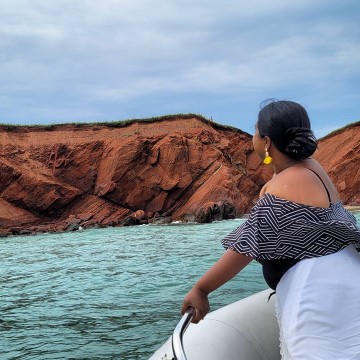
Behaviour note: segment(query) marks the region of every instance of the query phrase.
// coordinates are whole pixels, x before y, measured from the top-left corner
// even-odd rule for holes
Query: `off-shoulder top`
[[[275,289],[278,282],[286,271],[300,260],[332,254],[352,244],[359,250],[360,246],[360,230],[357,226],[355,217],[345,209],[340,201],[332,204],[327,208],[318,207],[301,204],[286,200],[266,192],[258,201],[252,209],[247,220],[223,239],[222,243],[224,247],[252,257],[262,264],[265,278],[271,288]]]

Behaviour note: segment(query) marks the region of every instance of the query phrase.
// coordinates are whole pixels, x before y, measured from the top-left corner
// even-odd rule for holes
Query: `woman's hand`
[[[187,308],[191,306],[195,308],[195,313],[192,319],[192,323],[197,323],[205,317],[205,316],[209,311],[210,310],[208,298],[206,293],[205,293],[201,290],[195,287],[193,287],[185,297],[183,303],[181,311],[182,314],[184,314]]]
[[[208,299],[208,294],[215,290],[235,276],[237,274],[247,265],[252,261],[251,257],[241,254],[229,249],[224,254],[200,279],[185,297],[182,307],[181,312],[183,315],[189,306],[195,307],[196,312],[191,322],[196,323],[203,319],[210,309]]]

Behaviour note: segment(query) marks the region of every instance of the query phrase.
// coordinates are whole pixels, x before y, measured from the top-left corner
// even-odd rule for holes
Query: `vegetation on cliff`
[[[253,150],[250,134],[235,128],[218,124],[197,114],[180,114],[145,119],[135,119],[117,122],[84,124],[67,124],[44,126],[18,126],[0,125],[0,228],[4,235],[45,231],[67,231],[96,226],[121,226],[148,223],[161,223],[179,220],[203,222],[239,217],[248,211],[256,200],[261,186],[271,177],[271,170],[263,165]],[[360,128],[358,122],[320,140],[319,149],[316,155],[333,178],[345,203],[360,204],[359,184]]]

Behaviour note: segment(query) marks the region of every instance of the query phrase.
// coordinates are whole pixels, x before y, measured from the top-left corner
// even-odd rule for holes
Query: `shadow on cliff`
[[[168,223],[173,221],[204,222],[240,217],[249,210],[256,200],[261,186],[271,177],[271,169],[263,165],[252,149],[251,135],[237,129],[217,124],[198,115],[190,114],[106,124],[72,124],[24,127],[0,126],[0,227],[2,235],[31,233],[45,231],[68,231],[97,226],[123,226],[152,223]],[[358,122],[321,140],[317,156],[336,183],[344,203],[359,204],[359,165],[360,129]]]

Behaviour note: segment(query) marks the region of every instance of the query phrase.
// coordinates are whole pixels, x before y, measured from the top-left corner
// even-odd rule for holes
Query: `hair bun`
[[[268,136],[279,151],[291,158],[298,161],[303,160],[313,154],[317,147],[315,136],[311,130],[310,120],[306,111],[302,105],[291,101],[273,101],[260,109],[258,116],[257,126],[259,134],[262,138]]]
[[[299,127],[290,127],[284,134],[284,142],[283,140],[284,148],[284,153],[290,157],[294,159],[299,160],[304,159],[312,155],[315,151],[317,147],[316,139],[311,129],[307,128]]]

